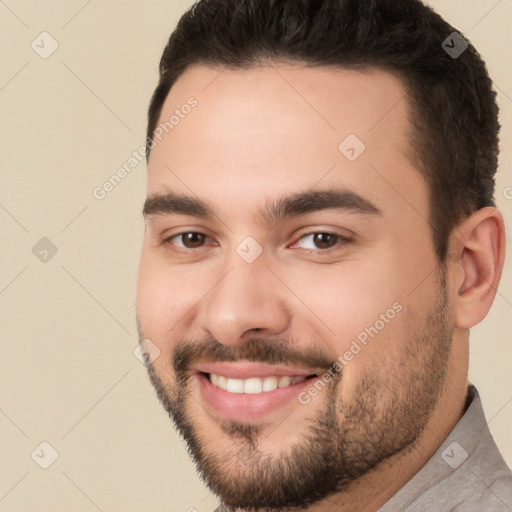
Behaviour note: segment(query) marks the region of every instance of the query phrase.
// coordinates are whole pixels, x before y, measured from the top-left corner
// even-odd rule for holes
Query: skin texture
[[[436,259],[429,224],[429,196],[426,183],[410,161],[409,103],[402,82],[384,70],[351,71],[321,67],[311,68],[279,62],[244,70],[227,70],[199,65],[188,69],[171,89],[160,118],[165,121],[193,95],[198,105],[153,147],[148,164],[148,196],[172,192],[206,200],[216,215],[212,220],[180,215],[148,215],[139,270],[137,311],[140,339],[150,339],[161,353],[148,369],[153,386],[187,442],[205,480],[226,503],[240,510],[359,510],[376,511],[408,481],[433,454],[464,412],[468,364],[468,329],[483,319],[492,304],[503,266],[504,234],[502,215],[494,208],[481,209],[459,225],[450,238],[450,256],[443,268]],[[203,398],[192,365],[209,360],[279,361],[323,374],[365,329],[375,324],[396,303],[402,308],[307,405],[294,400],[255,421],[241,423],[221,416]],[[307,190],[328,190],[342,187],[359,194],[379,208],[381,215],[319,210],[264,227],[257,215],[267,202]],[[354,162],[349,161],[337,147],[350,134],[356,134],[367,148]],[[246,263],[235,250],[250,235],[264,250],[253,263]],[[350,243],[333,239],[328,253],[308,234],[328,231],[347,237]],[[207,236],[187,246],[177,233],[200,232]]]

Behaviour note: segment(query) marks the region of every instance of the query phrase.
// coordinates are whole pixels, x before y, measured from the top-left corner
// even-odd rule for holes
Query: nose
[[[211,290],[200,303],[197,313],[200,326],[220,343],[232,346],[242,346],[250,335],[257,331],[259,336],[277,336],[288,328],[291,318],[290,313],[286,305],[285,288],[268,268],[265,260],[262,256],[252,263],[247,263],[235,255],[225,271],[218,279]]]

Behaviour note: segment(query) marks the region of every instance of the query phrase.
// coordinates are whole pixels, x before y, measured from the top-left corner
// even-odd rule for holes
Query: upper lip
[[[281,365],[272,365],[249,362],[214,362],[197,365],[194,369],[198,372],[220,375],[230,378],[245,379],[256,377],[279,376],[287,376],[291,377],[298,376],[308,376],[316,374],[315,370],[301,368],[297,368]]]

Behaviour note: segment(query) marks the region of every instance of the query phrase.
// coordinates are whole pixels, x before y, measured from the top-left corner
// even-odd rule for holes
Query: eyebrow
[[[271,227],[278,222],[301,215],[330,209],[363,215],[382,216],[382,211],[370,201],[357,193],[347,189],[330,189],[326,190],[298,192],[275,200],[267,200],[264,208],[256,214],[254,220],[266,227]],[[168,192],[164,194],[154,194],[146,199],[143,209],[144,218],[157,215],[173,214],[186,215],[211,220],[215,217],[213,210],[205,201],[194,197]]]

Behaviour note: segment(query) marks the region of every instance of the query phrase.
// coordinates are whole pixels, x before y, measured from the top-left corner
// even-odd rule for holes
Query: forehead
[[[160,134],[151,153],[148,166],[148,195],[164,193],[171,190],[207,198],[211,196],[224,205],[230,202],[244,208],[256,202],[320,185],[322,189],[341,186],[360,192],[382,204],[392,196],[406,197],[420,210],[426,211],[426,185],[418,171],[412,166],[410,138],[411,132],[409,104],[403,83],[390,72],[373,68],[361,71],[320,67],[306,67],[288,63],[273,63],[247,69],[232,69],[197,65],[190,68],[177,80],[165,101],[159,120]],[[243,189],[243,201],[238,197]]]

